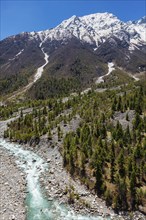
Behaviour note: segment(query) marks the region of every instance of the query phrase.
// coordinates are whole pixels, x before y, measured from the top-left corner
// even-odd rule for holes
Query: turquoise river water
[[[16,144],[8,142],[5,140],[0,138],[0,147],[8,150],[9,154],[15,156],[17,165],[21,168],[26,175],[27,187],[27,192],[26,201],[27,211],[26,216],[27,214],[27,220],[101,220],[105,219],[108,220],[111,218],[104,218],[100,216],[88,216],[76,215],[73,210],[71,210],[66,206],[60,205],[57,201],[51,200],[52,201],[47,200],[42,191],[41,186],[40,188],[39,178],[42,172],[44,172],[48,169],[49,169],[48,165],[43,159],[33,152],[32,151],[24,150],[21,145]]]

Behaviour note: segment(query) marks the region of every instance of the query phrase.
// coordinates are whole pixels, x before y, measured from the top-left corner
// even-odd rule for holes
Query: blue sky
[[[48,29],[54,27],[64,20],[74,15],[81,16],[93,13],[102,12],[109,12],[114,14],[120,19],[124,21],[132,20],[136,20],[140,18],[146,14],[145,10],[146,6],[145,0],[94,0],[96,1],[88,0],[65,0],[67,1],[59,0],[53,0],[55,1],[47,0],[46,1],[40,0],[24,0],[26,1],[20,0],[0,0],[1,4],[0,11],[0,38],[2,39],[8,36],[19,33],[25,31],[36,31]]]

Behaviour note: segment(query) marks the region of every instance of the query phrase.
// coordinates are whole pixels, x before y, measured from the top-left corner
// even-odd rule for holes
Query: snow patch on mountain
[[[23,53],[22,52],[25,50],[23,48],[21,51],[14,56],[14,58],[8,60],[12,61],[15,60],[16,57],[21,56],[19,55]]]
[[[97,79],[96,84],[98,84],[102,82],[104,82],[104,78],[103,80],[104,77],[109,75],[114,69],[115,71],[115,67],[113,62],[109,62],[108,65],[108,73],[106,75],[102,76]]]
[[[137,42],[135,40],[131,40],[131,42],[129,46],[129,49],[130,53],[134,53],[132,52],[136,49],[140,50],[139,49],[137,45]]]
[[[16,57],[20,55],[24,50],[23,48],[17,55],[16,53]]]
[[[146,24],[138,24],[137,22],[137,24],[130,22],[129,22],[124,26],[126,27],[124,27],[127,32],[129,33],[130,37],[130,42],[131,44],[134,40],[134,43],[140,45],[138,44],[145,43],[146,45]]]
[[[115,67],[113,62],[109,62],[108,65],[108,73],[105,75],[108,76],[114,69],[115,71]]]
[[[50,61],[48,60],[49,56],[48,54],[44,52],[44,48],[41,48],[43,43],[42,41],[39,46],[41,49],[44,55],[45,62],[42,66],[38,68],[36,73],[34,77],[33,83],[34,83],[40,78],[41,78],[44,68],[48,63]]]

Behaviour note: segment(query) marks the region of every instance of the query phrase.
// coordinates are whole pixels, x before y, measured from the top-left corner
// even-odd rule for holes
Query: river
[[[23,149],[22,146],[14,143],[11,143],[1,138],[0,139],[0,147],[3,148],[7,149],[7,150],[11,156],[12,155],[16,157],[16,162],[17,166],[21,168],[26,175],[27,187],[27,192],[26,201],[27,211],[26,215],[27,220],[101,220],[105,219],[107,220],[111,218],[104,218],[100,216],[88,216],[76,215],[73,210],[72,209],[71,211],[67,205],[65,206],[60,204],[56,201],[50,198],[50,201],[46,198],[42,188],[40,187],[39,178],[41,174],[42,173],[46,171],[49,167],[47,163],[40,157],[35,153],[34,152]]]

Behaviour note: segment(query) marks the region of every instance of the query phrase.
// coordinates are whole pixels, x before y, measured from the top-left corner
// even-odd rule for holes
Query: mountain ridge
[[[31,76],[33,76],[39,67],[45,63],[44,52],[49,57],[49,61],[44,70],[43,75],[45,74],[52,77],[52,67],[54,64],[53,71],[57,68],[58,73],[56,76],[57,78],[63,75],[66,70],[70,73],[69,76],[74,77],[72,70],[72,66],[77,58],[78,54],[75,50],[79,53],[80,49],[84,58],[83,53],[87,53],[89,57],[91,56],[100,61],[105,65],[109,62],[113,62],[118,66],[132,73],[138,73],[146,70],[146,64],[145,60],[146,52],[146,45],[145,32],[146,28],[145,17],[135,22],[122,22],[115,15],[105,12],[107,13],[98,13],[80,17],[74,16],[64,21],[54,28],[45,31],[33,32],[24,32],[17,35],[8,37],[0,42],[0,64],[1,68],[0,79],[0,87],[1,91],[7,90],[13,82],[7,85],[7,79],[14,75],[18,82],[21,75],[25,86]],[[54,62],[52,58],[54,55],[58,61],[61,57],[60,50],[62,54],[66,53],[66,47],[67,49],[75,52],[69,53],[73,60],[67,62],[67,56],[63,55],[62,64],[57,61]],[[94,71],[93,77],[96,78],[105,74],[104,69],[102,72],[100,67],[98,66]],[[96,64],[86,57],[87,61],[87,66],[90,66],[90,62],[94,65]],[[80,75],[83,76],[85,69],[80,68]],[[20,81],[16,87],[15,90],[23,85]],[[89,74],[89,81],[93,80]],[[58,65],[62,67],[58,69]],[[81,65],[82,67],[86,65]]]
[[[119,19],[114,15],[111,13],[106,12],[104,13],[98,13],[87,15],[80,17],[74,15],[68,19],[65,20],[60,23],[60,24],[53,28],[41,31],[35,32],[36,31],[28,32],[24,32],[20,33],[20,35],[26,34],[26,33],[30,35],[30,37],[40,37],[40,39],[50,34],[51,35],[50,38],[51,38],[54,30],[57,30],[57,32],[59,28],[67,29],[68,26],[70,29],[70,25],[75,24],[77,25],[79,21],[81,24],[81,22],[89,28],[89,25],[87,25],[87,21],[90,22],[92,21],[95,27],[95,29],[98,28],[99,24],[101,25],[103,22],[103,24],[107,24],[115,20],[116,26],[118,22],[118,24],[121,25],[121,29],[125,28],[126,30],[127,28],[127,26],[140,25],[146,25],[146,16],[144,16],[140,19],[136,21],[130,21],[124,22]],[[142,36],[142,40],[145,41],[146,41],[146,40],[145,36]],[[95,21],[97,22],[97,26],[95,26],[95,22],[93,21]],[[12,38],[16,36],[16,35],[12,35],[14,36],[9,36]],[[100,29],[103,29],[103,26],[100,26]],[[99,23],[96,21],[102,21]],[[109,19],[108,22],[105,20]],[[131,27],[132,29],[135,27]],[[138,32],[139,34],[139,29]],[[141,29],[140,32],[142,31]],[[75,36],[77,36],[76,34]],[[7,38],[9,38],[8,36]],[[113,26],[113,23],[112,24]]]

